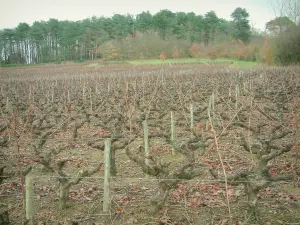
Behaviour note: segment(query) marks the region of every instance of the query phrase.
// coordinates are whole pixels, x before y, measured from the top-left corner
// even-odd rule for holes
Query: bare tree
[[[286,16],[290,18],[295,24],[299,24],[300,22],[300,2],[297,0],[271,0],[271,5],[273,9],[274,13],[276,17],[281,17]]]

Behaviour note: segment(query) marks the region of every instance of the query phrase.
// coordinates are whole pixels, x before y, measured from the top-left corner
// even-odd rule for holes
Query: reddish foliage
[[[191,56],[195,58],[200,57],[200,45],[198,44],[193,44],[189,49],[189,53]]]
[[[160,55],[160,60],[164,61],[165,60],[167,59],[167,54],[164,52],[163,51]]]

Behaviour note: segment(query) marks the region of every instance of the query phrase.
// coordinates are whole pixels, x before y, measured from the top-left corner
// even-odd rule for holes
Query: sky
[[[143,11],[149,11],[153,14],[158,12],[163,9],[168,9],[174,12],[182,11],[185,12],[192,12],[203,15],[209,11],[214,10],[219,18],[230,19],[230,14],[238,7],[246,8],[250,15],[250,23],[256,28],[264,30],[265,23],[269,21],[275,17],[271,4],[271,0],[186,0],[182,1],[170,0],[128,0],[124,1],[118,0],[0,0],[1,4],[0,11],[0,29],[7,28],[14,28],[21,22],[25,22],[31,25],[35,21],[46,21],[50,18],[54,18],[60,20],[71,20],[75,21],[94,16],[98,17],[103,16],[108,17],[114,14],[126,14],[128,13],[134,15],[141,13]]]

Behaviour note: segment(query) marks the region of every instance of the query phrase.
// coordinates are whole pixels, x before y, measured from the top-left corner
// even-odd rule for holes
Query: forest
[[[152,15],[149,11],[141,13],[135,16],[129,14],[125,15],[116,14],[111,17],[98,17],[94,16],[80,21],[62,21],[52,18],[47,21],[36,21],[31,25],[21,22],[16,28],[0,30],[0,55],[1,65],[18,64],[60,63],[64,61],[74,61],[79,62],[92,59],[114,60],[184,58],[230,58],[251,61],[263,62],[269,64],[299,62],[300,42],[300,33],[298,17],[293,17],[286,13],[282,13],[267,23],[265,31],[260,31],[250,24],[248,10],[238,7],[231,14],[231,20],[226,20],[218,17],[214,11],[208,12],[204,15],[197,15],[192,12],[173,12],[166,9]]]
[[[232,12],[230,20],[219,18],[214,10],[202,15],[191,13],[162,10],[155,14],[143,12],[135,16],[115,14],[111,17],[93,17],[80,21],[61,21],[52,18],[47,21],[37,21],[32,24],[20,23],[16,28],[0,30],[0,225],[108,225],[134,224],[139,225],[269,225],[300,224],[300,66],[300,0],[275,0],[279,5],[275,9],[274,18],[266,23],[264,31],[256,30],[247,9],[238,7]]]

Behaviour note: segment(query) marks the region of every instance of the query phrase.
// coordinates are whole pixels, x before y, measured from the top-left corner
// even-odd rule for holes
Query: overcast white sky
[[[61,20],[80,20],[94,16],[111,16],[114,14],[127,14],[127,13],[135,15],[148,10],[152,13],[156,13],[162,9],[168,9],[174,12],[180,11],[187,12],[194,12],[197,14],[204,14],[212,9],[217,13],[218,17],[229,19],[231,14],[235,8],[240,7],[246,8],[250,15],[250,19],[257,28],[264,29],[265,23],[274,18],[274,13],[271,6],[270,0],[183,0],[185,1],[170,0],[166,1],[162,0],[128,0],[124,1],[118,0],[0,0],[0,29],[7,28],[12,28],[17,26],[19,22],[25,22],[31,25],[34,21],[47,20],[50,18],[55,18]]]

